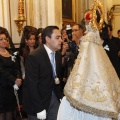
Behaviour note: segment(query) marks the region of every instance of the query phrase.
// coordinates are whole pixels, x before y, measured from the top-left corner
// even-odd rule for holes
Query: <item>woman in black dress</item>
[[[22,84],[21,83],[20,75],[18,67],[16,60],[15,54],[13,54],[9,51],[6,48],[6,47],[8,43],[8,34],[5,28],[1,27],[0,28],[0,120],[13,120],[13,111],[15,110],[16,102],[16,101],[15,97],[14,92],[15,87],[12,86],[16,85],[16,87],[18,87]]]

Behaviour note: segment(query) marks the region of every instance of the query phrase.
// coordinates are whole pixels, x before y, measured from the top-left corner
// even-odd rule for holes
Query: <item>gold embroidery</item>
[[[106,100],[108,98],[102,94],[102,91],[100,91],[99,86],[95,86],[95,88],[94,88],[90,91],[85,91],[85,95],[87,99],[98,102],[102,102]],[[92,93],[89,92],[93,91],[92,92]]]
[[[93,96],[90,95],[89,92],[85,92],[85,94],[86,98],[92,101],[101,102],[105,101],[107,98],[106,96],[99,97],[97,98]]]
[[[97,43],[98,45],[102,45],[103,42],[102,41],[100,37],[101,36],[95,36],[95,33],[93,32],[94,33],[90,32],[92,33],[88,33],[87,38],[85,35],[82,39],[81,42],[88,42]],[[99,34],[99,33],[98,32],[98,34]]]
[[[99,86],[96,86],[95,88],[91,90],[92,92],[92,94],[96,94],[96,95],[100,96],[101,91],[99,90]]]

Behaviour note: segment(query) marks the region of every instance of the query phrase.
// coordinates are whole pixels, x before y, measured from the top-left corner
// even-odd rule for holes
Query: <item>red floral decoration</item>
[[[90,20],[91,19],[91,15],[89,11],[87,14],[86,12],[85,19],[86,20]]]

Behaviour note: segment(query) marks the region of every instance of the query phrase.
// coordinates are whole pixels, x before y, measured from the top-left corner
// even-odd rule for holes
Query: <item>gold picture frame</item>
[[[75,1],[77,0],[62,0],[62,20],[64,25],[69,24],[75,23]]]

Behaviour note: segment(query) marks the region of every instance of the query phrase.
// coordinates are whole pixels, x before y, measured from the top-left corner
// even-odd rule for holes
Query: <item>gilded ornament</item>
[[[94,4],[91,6],[90,11],[88,11],[85,15],[85,20],[90,20],[90,21],[92,25],[91,25],[95,32],[98,28],[99,32],[102,28],[102,27],[104,20],[104,11],[105,13],[102,3],[97,0],[94,0]],[[96,11],[99,11],[100,15],[100,20],[98,24],[97,19],[97,18]]]

